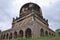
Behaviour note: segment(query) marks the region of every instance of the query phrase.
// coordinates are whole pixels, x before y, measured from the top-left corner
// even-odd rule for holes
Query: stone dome
[[[32,2],[28,3],[27,3],[22,6],[20,10],[20,15],[30,14],[27,12],[32,12],[33,11],[37,12],[37,14],[42,16],[42,12],[40,6],[34,3],[30,3]]]

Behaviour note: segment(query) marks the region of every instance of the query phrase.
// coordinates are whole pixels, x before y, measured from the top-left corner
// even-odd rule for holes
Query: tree
[[[60,29],[56,29],[56,32],[59,36],[60,34]]]

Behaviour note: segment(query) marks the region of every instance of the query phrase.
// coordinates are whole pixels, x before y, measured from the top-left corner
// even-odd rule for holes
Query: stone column
[[[23,30],[23,38],[25,38],[25,30]]]
[[[17,31],[17,37],[19,37],[19,31]]]
[[[46,36],[45,31],[44,32],[44,36]]]
[[[9,40],[9,38],[10,34],[8,32],[8,35],[7,40]]]
[[[14,32],[12,32],[12,38],[14,38]]]

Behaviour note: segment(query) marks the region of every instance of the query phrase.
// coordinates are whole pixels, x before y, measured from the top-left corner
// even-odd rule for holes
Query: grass
[[[60,38],[60,36],[46,36],[46,37],[34,38],[13,38],[10,40],[48,40],[52,38]]]

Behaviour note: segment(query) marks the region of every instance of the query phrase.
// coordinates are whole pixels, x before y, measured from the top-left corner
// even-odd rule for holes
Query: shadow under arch
[[[20,30],[19,33],[19,37],[23,37],[23,30]]]
[[[4,40],[6,35],[4,33],[3,38]]]
[[[48,31],[45,31],[45,35],[48,36]]]
[[[28,38],[32,36],[31,33],[31,29],[29,28],[27,28],[25,32],[25,37],[29,37]]]
[[[6,39],[8,39],[8,34],[7,32]]]
[[[14,38],[17,38],[17,32],[15,30],[14,34]]]
[[[42,27],[40,30],[40,36],[44,36],[44,29]]]
[[[12,33],[10,33],[10,35],[9,39],[12,39]]]

